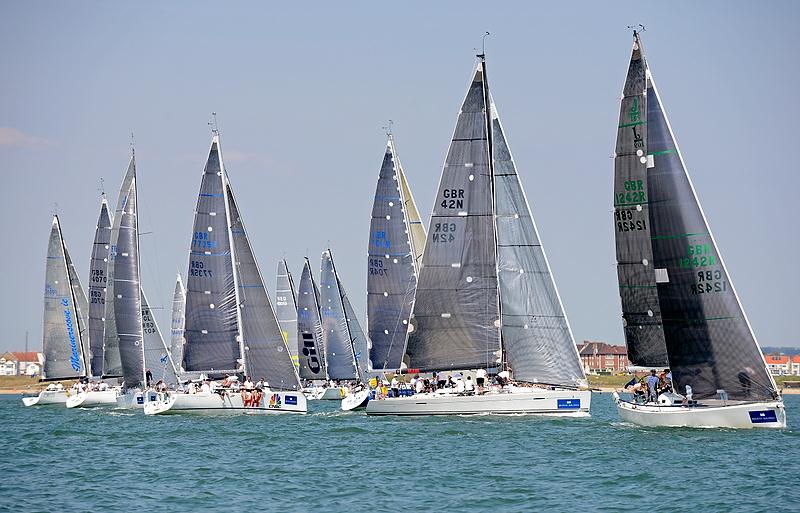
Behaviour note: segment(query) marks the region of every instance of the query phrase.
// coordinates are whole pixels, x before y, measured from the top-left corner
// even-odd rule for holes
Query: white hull
[[[761,428],[786,428],[786,412],[782,401],[772,401],[719,405],[705,405],[701,403],[691,407],[683,407],[679,404],[675,405],[636,404],[621,399],[615,391],[613,397],[620,416],[624,421],[643,426],[654,427],[734,428],[744,429]]]
[[[333,387],[329,388],[325,387],[311,387],[303,389],[303,395],[309,400],[341,400],[347,396],[348,394],[347,388],[343,387]]]
[[[351,394],[350,394],[343,398],[341,402],[341,411],[350,411],[366,407],[370,399],[371,391],[369,390],[362,390]]]
[[[413,396],[368,401],[366,412],[370,415],[439,415],[496,414],[538,414],[562,416],[588,417],[591,403],[591,391],[553,390],[535,388],[515,387],[504,391],[490,391],[482,395],[460,395],[447,393],[417,394]]]
[[[143,408],[146,399],[152,401],[157,401],[157,392],[150,390],[145,393],[140,390],[130,390],[123,394],[119,394],[116,398],[116,404],[118,408],[133,409],[139,409]]]
[[[66,401],[66,408],[81,408],[116,405],[116,398],[118,394],[118,390],[113,389],[102,391],[90,391],[75,393],[69,396]]]
[[[233,393],[222,396],[216,393],[207,393],[189,394],[181,392],[169,392],[156,394],[156,401],[145,400],[144,413],[148,415],[181,414],[224,415],[243,415],[293,413],[307,414],[307,405],[305,396],[299,392],[275,392],[266,390],[264,394],[264,398],[260,407],[245,407],[240,394]]]
[[[44,405],[61,404],[65,404],[67,400],[66,390],[49,391],[45,390],[40,392],[37,396],[22,397],[23,404],[26,406]]]

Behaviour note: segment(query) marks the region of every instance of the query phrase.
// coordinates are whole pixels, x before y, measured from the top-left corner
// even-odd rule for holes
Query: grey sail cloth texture
[[[243,341],[245,372],[254,379],[265,378],[272,389],[285,390],[299,390],[300,383],[266,289],[246,232],[242,217],[229,183],[227,189],[231,226],[231,232],[234,245],[235,268],[238,273],[239,303],[241,323],[240,327]]]
[[[108,208],[107,202],[104,197],[101,203],[101,207],[95,233],[90,265],[88,326],[91,355],[91,375],[96,376],[103,376],[103,351],[104,323],[107,281],[107,272],[110,252],[112,223]]]
[[[585,384],[585,376],[578,352],[541,242],[497,113],[492,102],[493,157],[494,171],[497,244],[502,321],[502,343],[506,359],[515,380],[574,386]]]
[[[119,341],[119,348],[125,386],[129,388],[139,386],[144,381],[144,335],[143,331],[141,291],[139,271],[138,214],[135,175],[124,200],[120,219],[115,258],[113,264],[114,297],[113,302],[117,333]]]
[[[127,195],[135,176],[135,158],[131,156],[126,174],[121,185],[112,222],[107,273],[106,300],[104,314],[105,320],[103,342],[103,377],[122,377],[122,366],[120,354],[118,333],[114,308],[115,291],[114,274],[114,263],[117,252],[117,243],[120,229],[121,215],[127,199]]]
[[[678,391],[682,391],[686,385],[691,385],[695,398],[714,398],[723,389],[731,400],[763,400],[778,397],[775,384],[768,372],[759,347],[750,328],[692,186],[651,76],[647,69],[646,135],[647,197],[653,260],[647,267],[653,269],[669,365]],[[641,48],[639,37],[635,35],[635,47]]]
[[[296,294],[292,277],[287,264],[283,259],[278,262],[276,277],[276,304],[275,309],[278,322],[285,341],[288,348],[294,365],[298,367],[299,361],[298,356],[300,349],[298,345],[297,316],[297,307]]]
[[[86,375],[91,377],[91,355],[89,343],[88,320],[88,301],[84,290],[81,284],[78,273],[70,256],[69,252],[66,247],[64,249],[68,272],[75,302],[79,331],[81,339],[81,349]]]
[[[141,303],[142,307],[141,314],[143,330],[144,352],[144,368],[151,371],[153,381],[152,385],[161,380],[170,385],[176,384],[178,380],[176,369],[172,356],[168,350],[158,325],[153,315],[145,294],[142,289]]]
[[[430,224],[420,272],[412,321],[413,329],[409,336],[407,351],[410,361],[409,366],[423,371],[471,368],[493,366],[500,348],[500,320],[492,193],[493,187],[489,161],[490,157],[486,114],[487,92],[484,87],[484,70],[482,62],[476,70],[461,109],[443,169]]]
[[[342,299],[344,307],[345,316],[350,332],[359,379],[366,384],[367,376],[369,369],[367,361],[368,357],[368,340],[358,320],[355,311],[340,281],[339,285],[343,295]]]
[[[49,239],[46,266],[43,308],[43,345],[44,361],[43,378],[47,380],[69,379],[86,376],[88,369],[86,368],[77,310],[66,258],[66,247],[64,243],[58,218],[54,216]]]
[[[652,226],[650,221],[651,205],[648,192],[647,145],[648,136],[646,82],[646,68],[641,43],[637,40],[633,50],[622,96],[615,153],[614,202],[614,222],[619,290],[622,307],[623,323],[629,362],[637,366],[663,368],[667,366],[666,345],[656,286],[653,253],[651,242]]]
[[[355,353],[342,299],[342,291],[340,291],[339,283],[330,249],[322,254],[320,285],[320,309],[322,322],[323,342],[325,349],[328,375],[330,379],[339,380],[353,380],[358,379],[359,375],[355,360]]]
[[[188,372],[237,372],[241,370],[241,355],[234,275],[222,160],[218,138],[215,134],[202,178],[195,214],[194,227],[191,244],[189,270],[186,285],[185,340],[183,356],[183,368]]]
[[[415,270],[415,254],[411,239],[410,223],[407,217],[408,208],[403,193],[400,164],[394,151],[393,141],[389,139],[379,175],[372,210],[368,250],[367,301],[368,332],[372,345],[369,354],[372,369],[387,370],[399,369],[405,353],[409,322],[417,286],[417,274]]]
[[[183,358],[184,330],[185,317],[184,316],[186,300],[185,291],[181,277],[178,274],[173,297],[172,307],[171,336],[170,351],[172,355],[172,359],[176,366],[176,370],[180,375],[180,368],[178,367]]]
[[[301,347],[299,357],[299,373],[301,378],[321,380],[327,379],[324,347],[322,343],[322,326],[320,314],[319,292],[313,278],[313,273],[308,259],[306,257],[298,289],[297,302],[298,307],[297,318],[298,339]]]

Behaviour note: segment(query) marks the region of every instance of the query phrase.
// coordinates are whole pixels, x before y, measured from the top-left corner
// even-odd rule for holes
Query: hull
[[[66,390],[47,391],[46,390],[41,392],[36,396],[23,397],[22,399],[24,406],[35,406],[61,404],[65,404],[67,400]]]
[[[350,394],[343,398],[341,402],[341,411],[351,411],[365,408],[370,400],[371,394],[371,390],[362,390],[351,394]]]
[[[216,393],[208,393],[190,394],[179,392],[155,393],[155,401],[150,401],[152,394],[148,394],[144,406],[144,414],[151,415],[186,414],[215,415],[249,415],[295,413],[303,414],[307,413],[307,405],[305,396],[298,392],[281,392],[265,391],[264,399],[261,407],[245,407],[240,394],[233,394],[222,396]]]
[[[492,414],[534,414],[579,417],[588,417],[591,403],[591,391],[551,390],[532,388],[514,388],[503,391],[491,391],[481,395],[461,395],[444,393],[420,394],[412,396],[369,401],[366,410],[368,415],[447,415]]]
[[[623,421],[642,426],[655,427],[730,428],[745,429],[762,428],[781,429],[786,427],[786,412],[782,401],[771,401],[722,405],[710,405],[701,403],[691,407],[676,405],[634,404],[624,400],[615,391],[613,398],[619,414]]]
[[[116,405],[116,398],[118,394],[118,390],[110,389],[111,390],[99,391],[93,391],[83,392],[71,395],[66,399],[66,408],[83,408],[103,406]]]
[[[302,390],[304,396],[309,400],[342,400],[349,393],[345,387],[333,387],[329,388],[325,387],[309,387]]]
[[[130,390],[124,394],[119,394],[116,398],[116,404],[118,408],[131,409],[139,409],[143,408],[145,401],[157,401],[157,394],[153,389],[145,393],[140,390]]]

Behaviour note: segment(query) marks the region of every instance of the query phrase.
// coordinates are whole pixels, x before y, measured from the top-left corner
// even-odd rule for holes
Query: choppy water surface
[[[735,430],[642,429],[620,423],[609,394],[594,394],[590,419],[565,419],[518,416],[368,418],[362,413],[339,413],[335,402],[309,402],[311,412],[308,416],[212,417],[145,417],[141,412],[107,409],[71,410],[61,407],[24,408],[18,396],[0,396],[0,510],[51,511],[225,511],[409,511],[438,513],[456,511],[694,511],[701,513],[732,511],[800,511],[800,396],[786,396],[790,428],[784,431]]]

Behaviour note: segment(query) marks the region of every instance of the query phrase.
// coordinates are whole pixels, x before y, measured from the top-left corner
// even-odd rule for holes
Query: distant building
[[[34,352],[5,352],[0,357],[0,375],[10,376],[11,375],[23,375],[36,376],[41,374],[44,359],[42,353]]]
[[[603,342],[589,341],[585,341],[577,346],[584,370],[588,373],[609,372],[613,373],[626,372],[628,365],[628,360],[626,347],[617,345],[613,345]]]
[[[791,374],[796,376],[800,376],[800,355],[796,355],[791,358],[791,363],[790,372]]]
[[[767,367],[770,373],[777,376],[796,375],[800,375],[800,355],[790,356],[783,354],[765,354],[764,356]]]

